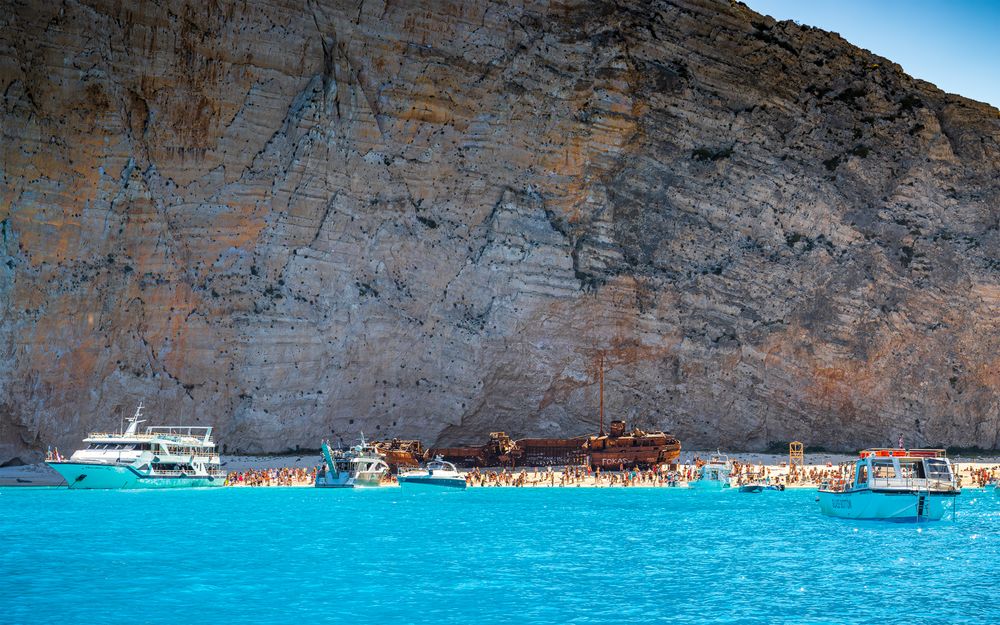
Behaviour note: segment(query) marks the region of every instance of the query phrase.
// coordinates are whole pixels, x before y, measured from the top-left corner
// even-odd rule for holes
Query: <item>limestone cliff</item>
[[[70,450],[88,429],[110,427],[143,396],[155,421],[213,424],[225,449],[254,452],[316,447],[323,435],[420,437],[427,443],[479,440],[490,429],[523,435],[579,435],[595,430],[595,355],[606,352],[608,414],[675,432],[687,447],[759,448],[791,438],[838,449],[893,441],[901,432],[911,444],[1000,446],[1000,118],[996,109],[942,92],[831,33],[759,16],[741,4],[710,0],[538,3],[267,0],[6,2],[0,15],[0,460],[36,458],[49,442]]]

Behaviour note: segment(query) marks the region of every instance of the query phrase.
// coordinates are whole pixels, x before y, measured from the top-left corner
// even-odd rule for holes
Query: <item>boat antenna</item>
[[[137,427],[139,423],[143,423],[145,421],[138,418],[142,416],[142,410],[144,407],[141,399],[135,413],[129,420],[129,428],[123,433],[126,435],[135,435]]]
[[[604,354],[602,350],[599,357],[599,393],[600,397],[599,402],[599,436],[603,436],[605,434],[604,429],[604,405],[603,401],[604,379]]]

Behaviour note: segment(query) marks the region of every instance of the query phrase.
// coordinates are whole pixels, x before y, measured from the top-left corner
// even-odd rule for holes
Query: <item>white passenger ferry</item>
[[[125,430],[114,433],[91,433],[84,441],[88,446],[74,452],[68,460],[48,458],[46,464],[62,475],[70,489],[129,489],[224,486],[225,474],[220,467],[220,459],[211,437],[212,427],[173,426],[147,427],[144,433],[137,432],[143,408],[141,401]]]
[[[869,449],[861,452],[850,478],[843,481],[832,480],[821,484],[817,497],[822,513],[830,516],[858,520],[920,521],[940,520],[948,508],[945,504],[950,503],[953,511],[955,499],[961,492],[957,478],[943,449]]]

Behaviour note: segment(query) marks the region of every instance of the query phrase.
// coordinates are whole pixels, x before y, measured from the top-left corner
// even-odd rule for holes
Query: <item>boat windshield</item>
[[[859,463],[855,482],[857,486],[862,486],[868,484],[868,466],[862,463]]]
[[[921,460],[913,460],[907,459],[905,460],[900,460],[901,477],[908,479],[921,479],[925,478],[924,465]]]
[[[939,459],[925,459],[927,476],[930,479],[945,481],[950,481],[952,477],[950,469],[946,461]]]
[[[877,460],[873,462],[873,477],[877,479],[887,479],[896,478],[895,469],[891,460]]]

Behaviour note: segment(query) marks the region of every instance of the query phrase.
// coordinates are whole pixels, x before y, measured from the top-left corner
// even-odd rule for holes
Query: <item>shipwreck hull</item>
[[[680,450],[666,449],[654,447],[638,447],[634,448],[623,448],[610,450],[594,451],[590,452],[590,463],[594,468],[616,469],[623,465],[629,467],[651,468],[664,464],[676,464]]]
[[[385,452],[385,461],[393,472],[397,472],[401,468],[408,468],[419,467],[422,460],[422,455],[419,456],[409,451],[390,450]]]
[[[586,451],[583,447],[587,439],[583,437],[568,439],[522,439],[517,441],[517,452],[515,458],[516,464],[522,466],[580,466],[588,464],[588,456]]]
[[[551,438],[527,438],[513,441],[503,432],[492,432],[487,442],[480,446],[443,447],[430,449],[424,456],[429,459],[437,456],[460,467],[499,467],[590,466],[616,470],[619,466],[649,468],[676,463],[681,449],[680,442],[671,435],[660,432],[648,433],[637,430],[625,435],[625,422],[613,421],[610,434],[595,437]]]
[[[486,466],[482,447],[454,447],[452,448],[432,448],[428,453],[428,457],[433,458],[439,457],[443,460],[451,463],[458,467],[466,468],[481,467]]]
[[[384,460],[393,474],[398,473],[400,469],[418,468],[425,459],[426,454],[422,444],[419,440],[404,440],[395,438],[390,440],[378,441],[372,444],[384,455]]]

